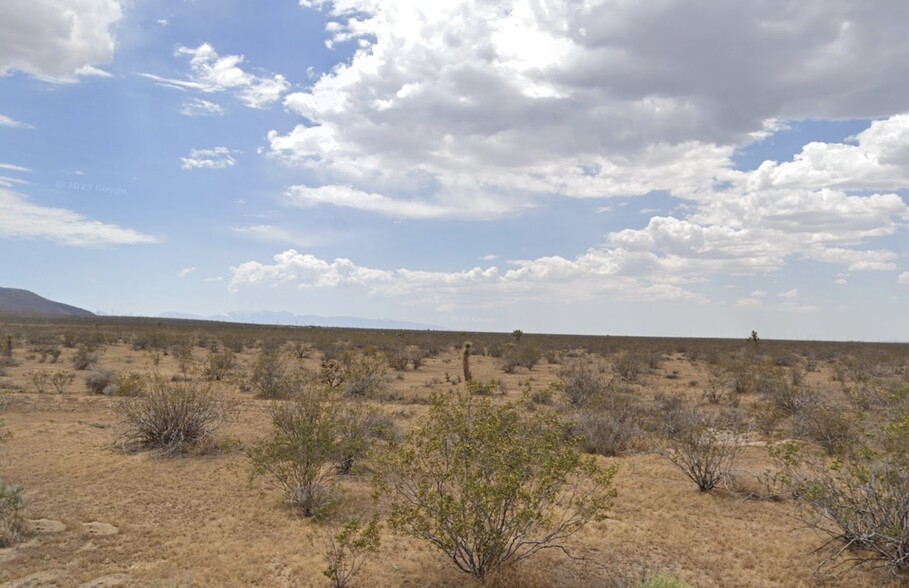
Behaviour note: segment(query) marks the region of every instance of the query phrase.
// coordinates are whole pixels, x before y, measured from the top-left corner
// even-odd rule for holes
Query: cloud
[[[223,115],[225,111],[223,107],[216,103],[206,100],[198,98],[195,98],[183,103],[178,111],[181,114],[192,117],[203,116],[219,116]]]
[[[237,151],[223,147],[216,147],[211,149],[191,149],[189,156],[181,158],[181,168],[185,170],[200,169],[224,169],[235,165],[236,161],[231,154]]]
[[[656,274],[650,279],[642,280],[626,272],[628,264],[634,265],[634,260],[626,262],[591,250],[573,260],[559,257],[547,257],[530,260],[513,260],[508,263],[512,268],[502,271],[494,266],[449,272],[402,269],[388,270],[360,266],[345,257],[329,261],[290,249],[274,256],[273,263],[246,262],[230,268],[229,290],[238,291],[245,288],[276,287],[289,284],[304,288],[360,288],[372,295],[404,297],[441,308],[476,306],[507,305],[518,300],[545,299],[555,296],[564,301],[591,300],[600,295],[609,294],[617,298],[633,300],[707,302],[704,297],[679,286],[680,280],[662,278]]]
[[[0,169],[2,169],[19,172],[31,172],[32,170],[28,168],[12,164],[0,162]]]
[[[898,277],[898,283],[903,284],[909,284],[909,271],[903,271]]]
[[[499,258],[498,257],[498,256],[494,254],[490,254],[482,257],[481,260],[486,261],[494,261]]]
[[[736,149],[785,128],[787,120],[835,118],[881,118],[903,113],[909,84],[909,63],[900,57],[909,44],[898,19],[909,16],[908,6],[891,2],[885,10],[867,10],[847,0],[809,0],[795,8],[782,0],[740,2],[732,6],[669,0],[660,3],[523,1],[502,5],[468,0],[415,7],[410,0],[348,0],[303,3],[327,11],[329,44],[357,41],[354,58],[321,75],[310,88],[287,95],[284,106],[304,119],[291,131],[269,133],[272,154],[318,174],[323,185],[342,186],[411,205],[415,199],[458,218],[466,215],[450,202],[492,199],[485,207],[496,215],[519,211],[550,195],[583,198],[634,195],[662,189],[681,197],[699,193],[708,199],[716,186],[733,178],[731,156]],[[885,142],[886,134],[860,136],[853,160]],[[882,162],[881,175],[895,171]],[[374,204],[362,199],[366,211]]]
[[[844,285],[848,284],[848,280],[844,278],[839,278],[834,281],[835,285]]]
[[[766,291],[760,290],[755,290],[750,293],[750,297],[753,298],[763,298],[767,297],[768,293]]]
[[[734,306],[738,308],[754,308],[761,307],[763,303],[760,299],[752,297],[743,298],[736,301]]]
[[[0,77],[16,70],[46,81],[57,83],[69,83],[77,81],[79,77],[95,75],[109,75],[94,66],[111,63],[117,45],[111,30],[122,17],[120,2],[116,0],[6,0],[3,9],[3,17],[0,21]]]
[[[0,209],[3,213],[0,217],[0,237],[26,239],[36,238],[49,240],[66,246],[95,246],[152,243],[158,242],[155,238],[133,230],[89,219],[79,213],[66,209],[45,207],[33,204],[23,195],[0,187]]]
[[[779,294],[777,295],[781,298],[786,298],[790,299],[797,298],[799,293],[797,289],[793,289]]]
[[[23,129],[34,129],[33,125],[19,121],[13,119],[7,116],[0,114],[0,127],[16,128]]]
[[[196,48],[179,47],[176,52],[177,56],[189,56],[190,71],[188,79],[183,80],[163,77],[148,73],[139,74],[162,85],[177,89],[198,91],[206,94],[225,93],[232,95],[247,106],[253,108],[263,108],[277,102],[291,86],[282,75],[271,75],[259,76],[244,70],[240,66],[246,59],[241,55],[232,55],[220,56],[211,44],[205,43]]]
[[[185,268],[181,270],[178,272],[178,276],[182,279],[182,278],[186,278],[189,274],[193,273],[196,269],[195,267],[188,267],[190,268]]]
[[[267,224],[260,224],[246,227],[232,228],[233,231],[259,241],[265,242],[312,246],[324,244],[327,240],[325,234],[315,234],[309,233],[304,236],[283,228]]]

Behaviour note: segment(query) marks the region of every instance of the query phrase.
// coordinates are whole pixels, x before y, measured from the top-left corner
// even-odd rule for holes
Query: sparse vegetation
[[[538,418],[558,424],[551,441],[583,462],[617,463],[624,474],[613,479],[623,499],[615,521],[587,522],[567,539],[554,541],[584,559],[523,558],[523,550],[483,576],[487,586],[728,584],[746,576],[755,585],[897,586],[909,572],[901,559],[900,524],[907,466],[896,441],[909,404],[909,345],[418,332],[277,327],[104,317],[5,323],[0,337],[0,392],[15,401],[4,416],[15,435],[0,456],[5,505],[21,515],[59,519],[68,529],[58,534],[38,528],[56,521],[29,522],[39,540],[0,557],[16,557],[13,565],[0,564],[0,585],[64,565],[87,581],[129,561],[126,583],[149,584],[172,579],[170,564],[149,555],[168,552],[167,562],[185,561],[194,582],[207,585],[340,581],[351,585],[456,585],[457,566],[427,539],[389,522],[376,535],[382,537],[381,566],[368,560],[360,575],[343,580],[345,566],[366,530],[370,517],[358,516],[359,528],[339,539],[351,514],[374,508],[388,514],[403,499],[393,490],[385,458],[399,458],[389,447],[415,447],[409,436],[446,424],[434,408],[434,394],[445,397],[449,410],[470,393],[474,416],[499,438],[474,432],[469,448],[455,434],[435,435],[449,443],[422,446],[432,458],[407,462],[407,467],[427,470],[444,462],[439,456],[471,456],[487,444],[516,437],[529,448]],[[297,392],[318,387],[334,425],[320,469],[329,481],[311,493],[317,496],[310,517],[268,470],[254,487],[236,486],[238,473],[253,469],[248,451],[272,440],[272,407],[295,408]],[[119,435],[116,410],[174,384],[206,389],[238,415],[181,450],[151,448],[151,457],[104,451],[118,437],[128,449],[143,448]],[[482,532],[461,535],[469,546],[494,526],[482,527],[481,505],[493,505],[508,476],[466,492],[446,491],[449,519]],[[72,558],[69,546],[89,517],[129,529],[141,541],[92,540],[103,549],[109,564],[87,554]],[[652,449],[719,464],[712,498],[697,493],[669,460],[655,458]],[[252,386],[258,360],[269,352],[280,355],[288,391],[268,396]],[[498,449],[472,459],[471,475],[517,462],[512,450]],[[194,455],[212,448],[245,447],[200,459],[154,459],[157,452]],[[104,358],[81,373],[71,363],[80,348]],[[710,508],[712,531],[691,544],[691,530]],[[370,478],[379,471],[388,491],[379,494],[379,504],[369,505]],[[441,482],[446,488],[464,488],[456,459]],[[548,361],[520,364],[521,352],[536,350]],[[366,357],[377,377],[359,378],[357,363]],[[464,382],[463,342],[470,339],[469,382]],[[733,464],[710,458],[731,442]],[[482,545],[494,563],[502,552],[493,548],[499,536]],[[524,538],[554,528],[536,523]],[[300,544],[314,540],[315,551],[299,554]],[[510,352],[516,360],[511,373],[502,373]],[[44,373],[39,395],[31,374]],[[12,337],[12,359],[6,359],[5,338]],[[26,509],[23,485],[34,505]],[[275,506],[286,499],[292,511]]]

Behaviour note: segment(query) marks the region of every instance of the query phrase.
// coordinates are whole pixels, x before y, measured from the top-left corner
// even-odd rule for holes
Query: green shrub
[[[260,398],[269,399],[285,398],[291,393],[292,382],[287,372],[287,367],[279,347],[267,348],[263,347],[260,351],[255,362],[250,380],[251,388],[255,390]]]
[[[829,464],[808,460],[802,470],[791,476],[796,492],[816,514],[816,519],[808,522],[840,545],[827,559],[825,563],[832,563],[845,556],[857,564],[879,564],[900,577],[909,571],[909,417],[905,417],[885,429],[884,438],[876,451],[865,444],[847,458],[836,458]]]
[[[564,425],[555,413],[538,411],[522,417],[512,405],[495,405],[488,399],[457,392],[433,397],[429,417],[408,432],[394,450],[379,457],[380,473],[374,479],[376,495],[388,492],[392,498],[390,522],[395,530],[426,541],[445,553],[458,569],[482,579],[501,567],[527,558],[541,550],[559,545],[589,521],[602,519],[614,496],[612,484],[615,468],[602,469],[593,457],[580,455],[573,442],[564,440]]]
[[[24,505],[24,499],[23,492],[21,487],[9,485],[0,480],[0,548],[10,547],[18,542],[23,535],[25,530],[22,512]]]
[[[370,417],[363,405],[347,405],[333,390],[319,386],[305,386],[296,393],[293,402],[273,405],[271,411],[274,430],[270,437],[252,446],[248,451],[254,476],[265,476],[272,479],[282,489],[289,504],[293,507],[301,509],[305,516],[322,516],[333,504],[338,476],[349,470],[355,459],[363,454],[368,446]]]
[[[388,365],[382,355],[373,353],[349,353],[344,360],[344,367],[345,375],[342,387],[346,395],[353,397],[372,398],[379,396],[387,390],[388,384]]]
[[[368,555],[377,551],[381,542],[380,533],[380,525],[377,517],[373,516],[364,526],[358,518],[353,518],[349,520],[335,532],[327,534],[325,558],[329,566],[321,573],[331,580],[335,588],[344,588],[359,572]]]
[[[166,455],[206,450],[214,447],[214,434],[225,419],[226,405],[209,386],[190,382],[168,382],[156,377],[146,392],[138,397],[127,399],[119,406],[125,425],[121,441],[122,445],[129,449],[154,450]]]

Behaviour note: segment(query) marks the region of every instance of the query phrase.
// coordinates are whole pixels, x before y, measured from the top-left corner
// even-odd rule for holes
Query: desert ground
[[[711,587],[832,586],[901,586],[906,580],[877,564],[853,566],[849,552],[835,562],[826,562],[838,547],[823,530],[830,525],[796,496],[765,491],[777,464],[768,451],[796,439],[811,455],[838,456],[901,410],[909,380],[909,347],[902,345],[745,340],[654,339],[439,332],[410,332],[247,326],[213,323],[127,319],[0,319],[0,348],[10,347],[0,375],[0,389],[6,406],[0,417],[9,436],[0,446],[0,481],[23,488],[25,532],[15,545],[0,549],[0,586],[326,586],[326,537],[346,515],[387,512],[387,497],[372,497],[370,457],[338,482],[340,502],[326,518],[306,517],[288,504],[281,490],[267,476],[253,477],[247,448],[270,434],[273,406],[292,400],[260,398],[252,378],[263,347],[274,349],[287,373],[319,375],[327,358],[380,357],[380,378],[363,399],[399,432],[407,431],[428,414],[430,395],[463,389],[462,345],[471,340],[470,367],[474,381],[492,383],[481,392],[497,403],[513,402],[524,411],[555,410],[569,422],[584,423],[584,410],[628,410],[631,417],[611,424],[624,429],[594,448],[602,465],[617,465],[615,500],[605,520],[591,522],[563,542],[571,557],[558,550],[545,550],[485,583],[512,586],[640,586],[659,576],[683,585]],[[123,404],[136,400],[153,374],[163,381],[210,386],[227,407],[225,420],[208,449],[175,455],[129,449],[123,445]],[[665,457],[664,420],[679,407],[734,417],[738,457],[717,487],[704,493]],[[382,526],[379,550],[370,554],[350,586],[473,586],[479,584],[429,544]],[[596,366],[596,378],[624,401],[607,405],[572,404],[564,382],[579,365]],[[834,414],[845,431],[835,440],[826,439],[810,415]],[[120,377],[120,389],[91,390],[86,380],[101,369]],[[213,353],[232,348],[233,363],[215,378],[210,367]],[[87,369],[76,369],[79,354],[90,357]],[[590,437],[606,433],[575,425]],[[377,441],[373,451],[389,450]]]

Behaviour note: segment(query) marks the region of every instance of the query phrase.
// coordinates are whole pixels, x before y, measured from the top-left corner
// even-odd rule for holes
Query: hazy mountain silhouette
[[[35,315],[68,316],[78,316],[91,317],[95,314],[84,309],[46,299],[30,291],[21,289],[0,287],[0,314]]]

